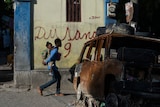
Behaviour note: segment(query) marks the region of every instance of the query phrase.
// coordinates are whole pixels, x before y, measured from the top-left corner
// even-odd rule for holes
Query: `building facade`
[[[17,0],[14,4],[14,62],[14,82],[17,86],[24,85],[29,86],[36,85],[35,81],[41,81],[36,76],[41,77],[41,75],[46,68],[46,66],[42,65],[42,51],[47,48],[45,45],[47,41],[51,42],[54,46],[54,40],[59,37],[62,41],[62,46],[59,51],[62,53],[61,60],[56,63],[60,69],[67,70],[71,68],[76,62],[79,56],[82,47],[84,42],[93,38],[96,36],[96,31],[97,27],[101,26],[105,26],[108,20],[111,20],[107,16],[107,3],[111,2],[108,0],[57,0]],[[113,2],[118,2],[117,0]]]

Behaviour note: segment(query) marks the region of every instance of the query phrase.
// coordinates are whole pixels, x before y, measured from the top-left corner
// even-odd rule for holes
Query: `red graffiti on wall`
[[[40,39],[44,39],[55,38],[59,38],[63,41],[64,41],[64,40],[68,42],[65,44],[64,45],[64,49],[67,51],[65,55],[63,56],[66,57],[70,54],[72,47],[72,41],[85,39],[85,40],[89,39],[89,40],[94,38],[96,34],[96,33],[94,30],[92,33],[90,32],[80,34],[82,33],[78,30],[76,30],[75,34],[72,36],[71,36],[69,27],[67,27],[64,35],[64,37],[62,34],[60,38],[58,35],[57,36],[57,32],[56,28],[54,29],[50,29],[48,35],[47,32],[44,27],[38,26],[36,27],[35,28],[35,32],[36,32],[35,36],[35,40]]]

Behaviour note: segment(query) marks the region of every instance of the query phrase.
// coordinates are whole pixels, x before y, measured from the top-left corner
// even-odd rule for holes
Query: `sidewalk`
[[[21,88],[17,88],[14,86],[13,77],[13,72],[10,67],[6,64],[6,52],[2,51],[0,51],[0,88],[0,106],[3,107],[75,107],[74,102],[75,104],[76,98],[76,93],[73,88],[73,90],[61,90],[62,93],[64,93],[64,96],[54,96],[55,89],[52,90],[52,87],[45,89],[43,92],[44,95],[42,96],[41,97],[35,88],[31,89]]]
[[[36,89],[30,89],[32,90],[24,89],[20,89],[14,88],[14,86],[10,83],[8,84],[0,85],[0,103],[2,107],[75,107],[74,105],[75,99],[76,101],[76,96],[75,92],[72,91],[74,90],[62,90],[62,93],[64,93],[64,96],[54,96],[54,90],[47,90],[47,89],[43,91],[44,95],[42,96],[40,96]]]

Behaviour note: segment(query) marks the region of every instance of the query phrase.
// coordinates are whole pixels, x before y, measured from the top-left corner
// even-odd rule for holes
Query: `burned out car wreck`
[[[80,55],[79,60],[75,67],[73,84],[75,89],[77,93],[77,102],[82,104],[83,106],[90,107],[149,107],[160,107],[160,41],[159,39],[141,36],[132,35],[115,33],[110,34],[104,34],[97,36],[93,39],[85,43]]]

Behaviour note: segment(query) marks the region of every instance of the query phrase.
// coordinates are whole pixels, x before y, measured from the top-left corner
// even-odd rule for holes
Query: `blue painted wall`
[[[14,67],[15,71],[28,70],[30,70],[31,66],[30,59],[31,58],[30,55],[30,36],[31,38],[30,33],[30,2],[17,2],[14,4],[16,4],[15,8],[14,17],[14,49],[15,53],[14,58]]]
[[[105,21],[104,20],[106,26],[107,25],[112,23],[116,23],[116,20],[111,18],[107,17],[107,3],[111,2],[116,3],[120,2],[118,1],[120,0],[105,0],[104,7],[104,13],[105,19],[104,17]]]

